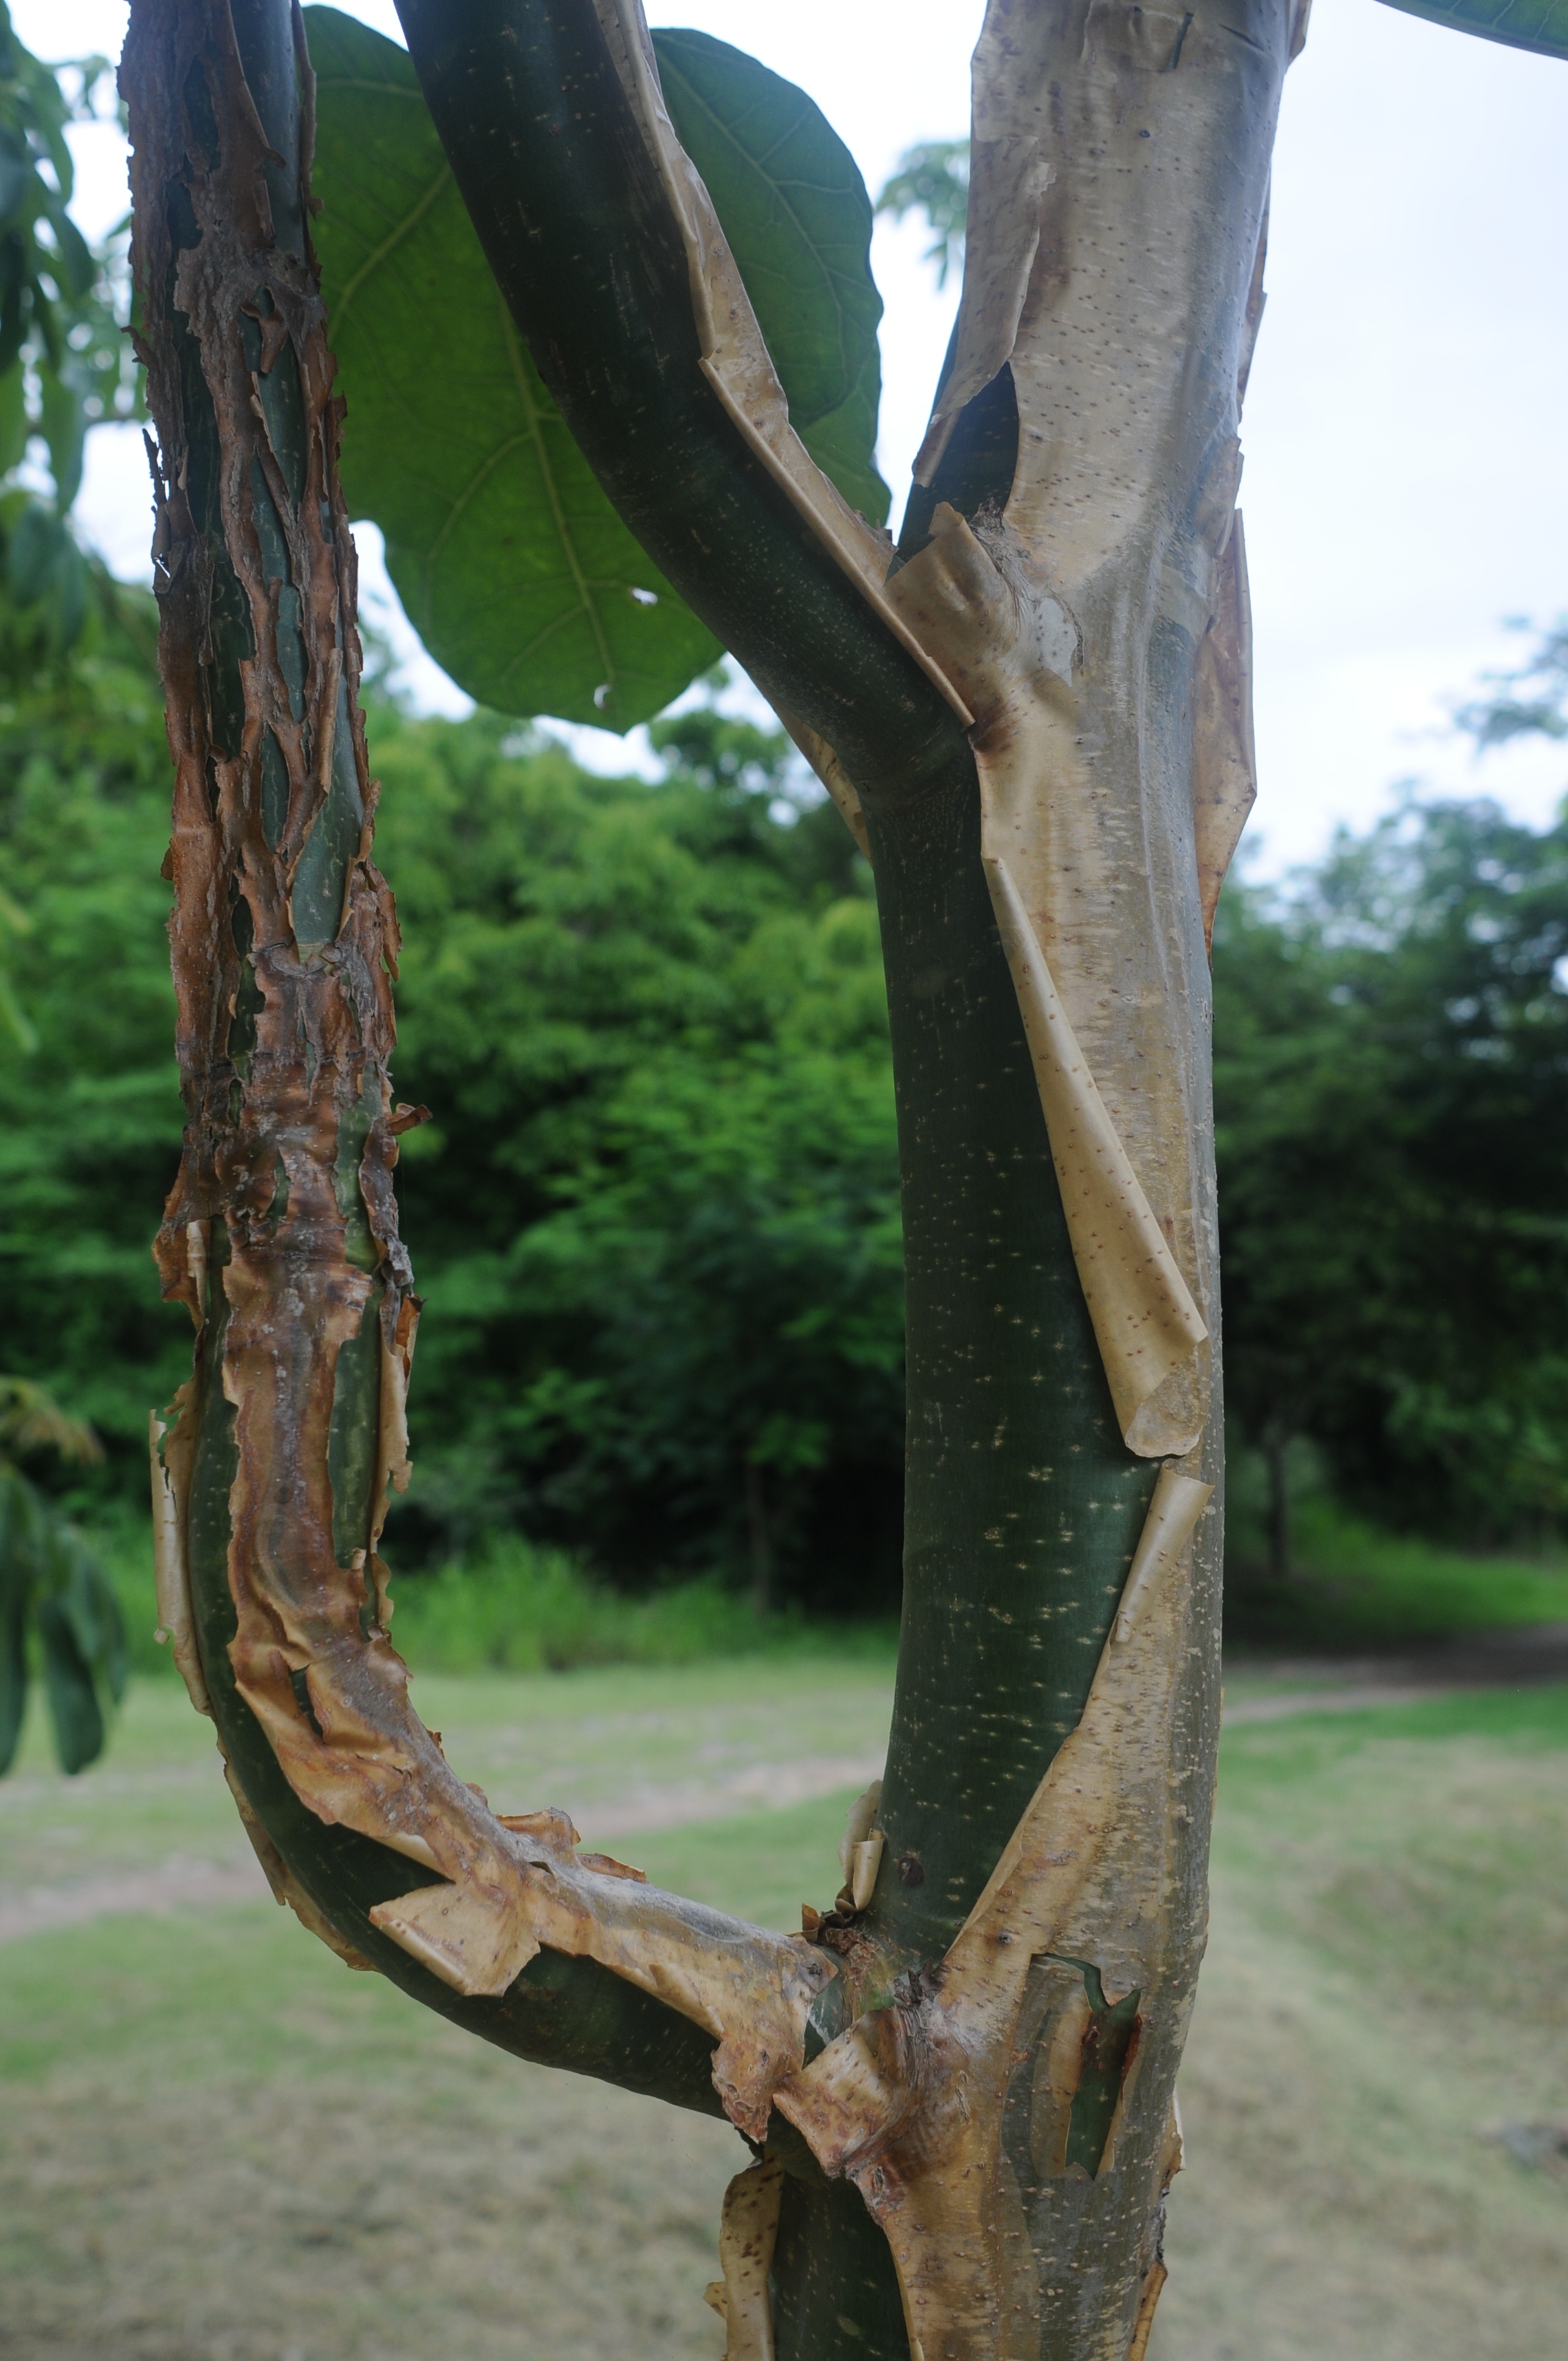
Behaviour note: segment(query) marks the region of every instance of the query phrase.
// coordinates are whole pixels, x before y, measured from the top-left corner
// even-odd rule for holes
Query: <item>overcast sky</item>
[[[1267,308],[1247,402],[1243,492],[1255,597],[1260,790],[1254,859],[1270,873],[1319,851],[1339,818],[1365,824],[1411,774],[1443,791],[1489,791],[1523,818],[1544,821],[1568,785],[1568,752],[1547,746],[1503,751],[1478,767],[1445,730],[1445,705],[1486,666],[1515,660],[1521,643],[1501,628],[1510,614],[1548,620],[1568,606],[1568,66],[1446,32],[1368,0],[1317,0],[1309,42],[1287,85],[1276,168]],[[810,91],[847,140],[874,192],[905,145],[966,130],[968,56],[982,11],[979,0],[675,0],[649,8],[652,22],[696,26],[744,47]],[[900,505],[950,323],[955,290],[938,298],[915,222],[879,226],[872,261],[885,300],[882,466]],[[93,436],[79,521],[121,571],[146,576],[149,524],[145,465],[136,434],[105,430]],[[17,32],[44,57],[118,50],[127,16],[124,0],[11,0]],[[112,126],[80,136],[79,218],[97,231],[125,210],[124,150]],[[425,659],[413,672],[422,697],[460,709],[462,702]],[[602,768],[625,762],[620,742],[583,731],[576,741]],[[358,0],[346,11],[398,37],[391,0]],[[366,580],[389,598],[373,546],[364,549]]]

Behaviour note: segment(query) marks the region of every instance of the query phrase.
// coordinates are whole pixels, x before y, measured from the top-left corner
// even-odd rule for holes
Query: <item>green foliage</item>
[[[823,1634],[796,1613],[759,1620],[745,1600],[710,1576],[678,1582],[645,1597],[630,1597],[591,1580],[569,1554],[512,1535],[495,1538],[467,1559],[449,1562],[433,1574],[400,1579],[395,1587],[396,1643],[415,1673],[539,1672],[622,1663],[670,1664],[822,1647]],[[860,1632],[866,1649],[885,1653],[892,1637],[890,1625],[865,1624]],[[842,1628],[833,1635],[834,1653],[842,1655]]]
[[[1409,806],[1358,840],[1343,836],[1305,896],[1292,901],[1242,889],[1228,893],[1216,937],[1216,1076],[1229,1400],[1249,1442],[1307,1432],[1324,1448],[1337,1486],[1364,1507],[1411,1525],[1458,1525],[1474,1538],[1541,1535],[1561,1529],[1568,1506],[1568,822],[1537,834],[1483,803]]]
[[[382,854],[397,881],[409,939],[400,994],[400,1088],[433,1107],[435,1123],[409,1137],[400,1180],[407,1224],[432,1299],[421,1339],[422,1469],[401,1523],[408,1547],[423,1516],[442,1537],[510,1518],[585,1546],[621,1572],[775,1555],[798,1582],[892,1587],[896,1579],[902,1351],[896,1156],[878,938],[866,871],[831,806],[791,807],[789,751],[781,738],[705,711],[659,726],[671,774],[663,787],[586,778],[555,752],[511,751],[499,721],[382,723],[374,743],[384,783]]]
[[[1458,727],[1472,736],[1481,752],[1528,734],[1558,740],[1568,737],[1568,617],[1541,634],[1536,646],[1522,665],[1483,676],[1491,693],[1459,707],[1454,714]],[[1513,619],[1508,628],[1521,631],[1530,628],[1526,619]]]
[[[1260,1469],[1245,1451],[1234,1454],[1227,1469],[1227,1634],[1255,1642],[1324,1651],[1376,1649],[1514,1627],[1568,1622],[1568,1559],[1559,1553],[1524,1556],[1467,1551],[1433,1537],[1395,1534],[1339,1505],[1319,1474],[1300,1466],[1300,1449],[1293,1455],[1292,1574],[1287,1585],[1260,1584],[1252,1571],[1264,1547]]]
[[[507,713],[548,713],[622,730],[657,712],[713,661],[718,645],[655,569],[609,503],[540,379],[499,293],[438,141],[406,51],[336,10],[313,6],[305,13],[318,82],[315,230],[334,346],[353,418],[342,461],[350,508],[382,527],[390,575],[428,650],[480,701]],[[695,33],[655,35],[672,118],[710,187],[808,447],[850,500],[881,521],[889,499],[872,466],[880,385],[876,327],[882,308],[869,272],[870,203],[851,157],[806,95],[729,46]]]
[[[86,565],[64,520],[81,485],[86,434],[94,423],[137,415],[133,357],[118,316],[125,307],[125,242],[122,229],[97,250],[89,247],[69,214],[74,170],[66,132],[71,122],[93,119],[98,85],[111,71],[107,60],[93,57],[56,70],[40,62],[16,39],[4,0],[0,0],[0,516],[6,588],[45,643],[59,650],[74,642],[90,605]],[[52,502],[39,502],[19,481],[19,470],[45,456],[53,485]]]
[[[392,1521],[394,1564],[443,1563],[508,1527],[579,1552],[623,1583],[671,1573],[773,1576],[783,1598],[872,1610],[896,1592],[903,1407],[898,1187],[883,986],[871,880],[835,810],[808,794],[781,737],[704,707],[655,723],[663,782],[589,777],[550,743],[494,716],[414,721],[380,701],[371,711],[372,762],[385,783],[378,843],[407,922],[397,1082],[434,1120],[405,1137],[399,1184],[428,1304],[414,1391],[415,1486]],[[1215,957],[1229,1393],[1245,1443],[1276,1421],[1316,1438],[1338,1488],[1372,1518],[1531,1544],[1563,1528],[1568,1483],[1564,1193],[1568,840],[1466,805],[1410,812],[1337,852],[1304,899],[1228,892]],[[78,652],[40,675],[0,646],[0,825],[15,1025],[0,1029],[0,1250],[10,1364],[93,1420],[109,1457],[70,1478],[68,1507],[79,1520],[143,1512],[145,1415],[185,1373],[187,1327],[160,1303],[146,1243],[181,1137],[159,864],[168,835],[168,769],[144,598],[104,591]],[[1528,685],[1497,685],[1522,709],[1554,695],[1539,661]]]
[[[945,288],[950,269],[962,266],[966,240],[970,143],[963,138],[921,142],[905,151],[877,199],[875,211],[901,221],[911,210],[924,215],[934,237],[925,258],[937,264],[938,288]]]
[[[91,1546],[20,1471],[15,1460],[47,1450],[82,1463],[102,1455],[90,1427],[63,1412],[43,1388],[24,1379],[0,1377],[0,1776],[10,1768],[20,1735],[29,1680],[29,1634],[36,1634],[59,1760],[66,1773],[74,1774],[98,1757],[105,1741],[107,1706],[124,1694],[127,1667],[124,1623],[113,1587]]]
[[[1436,24],[1505,45],[1556,58],[1568,58],[1568,0],[1386,0],[1386,4]]]
[[[6,943],[31,932],[31,922],[14,898],[0,890],[0,1038],[7,1038],[13,1047],[27,1052],[36,1046],[36,1034],[16,1000],[10,979]]]
[[[0,616],[0,862],[20,925],[6,939],[11,991],[23,1032],[0,1033],[0,1278],[6,1305],[6,1361],[47,1384],[92,1421],[109,1448],[110,1469],[82,1480],[83,1502],[128,1469],[139,1492],[148,1412],[184,1375],[190,1342],[161,1305],[148,1248],[153,1220],[177,1165],[182,1115],[172,1053],[173,1005],[164,928],[170,895],[159,874],[169,836],[169,763],[151,652],[150,598],[126,593],[99,609],[71,663],[38,675],[27,662],[6,681],[5,613]]]
[[[373,761],[385,784],[378,843],[409,929],[400,996],[399,1087],[436,1118],[403,1142],[403,1220],[429,1299],[415,1390],[416,1487],[394,1525],[400,1564],[520,1520],[625,1572],[749,1563],[757,1509],[786,1591],[817,1559],[815,1580],[889,1593],[896,1579],[902,1355],[896,1165],[876,922],[865,868],[831,806],[795,801],[797,768],[782,737],[704,709],[655,725],[671,773],[664,785],[598,779],[495,716],[414,723],[382,705],[372,715]],[[78,1506],[143,1494],[146,1414],[185,1374],[188,1326],[160,1304],[147,1239],[177,1161],[181,1127],[164,928],[169,770],[156,686],[130,639],[99,635],[60,678],[0,700],[0,833],[10,896],[26,930],[9,936],[15,1002],[27,1036],[0,1035],[0,1246],[12,1363],[81,1407],[105,1437],[109,1466],[77,1484]]]

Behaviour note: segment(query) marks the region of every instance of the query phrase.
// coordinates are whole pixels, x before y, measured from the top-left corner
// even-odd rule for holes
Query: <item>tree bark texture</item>
[[[1259,313],[1269,157],[1281,77],[1300,34],[1291,0],[1172,13],[1117,0],[991,0],[976,54],[972,199],[964,299],[900,548],[851,514],[803,452],[705,190],[673,137],[637,0],[401,0],[424,94],[504,296],[561,412],[650,555],[769,695],[873,858],[887,968],[905,1197],[909,1416],[905,1619],[886,1778],[846,1842],[844,1890],[800,1938],[742,1927],[580,1852],[564,1812],[499,1821],[453,1774],[408,1706],[377,1545],[388,1483],[399,1480],[414,1301],[391,1199],[391,902],[374,869],[331,366],[308,238],[309,71],[278,0],[137,0],[125,73],[136,151],[136,257],[159,448],[159,582],[176,782],[174,947],[189,1133],[159,1248],[167,1287],[198,1321],[196,1373],[157,1455],[165,1614],[278,1888],[329,1941],[503,2047],[730,2115],[762,2156],[726,2200],[717,2288],[730,2359],[915,2354],[926,2361],[1118,2361],[1141,2354],[1162,2279],[1163,2195],[1179,2158],[1172,2092],[1200,1957],[1217,1717],[1220,1433],[1206,939],[1215,895],[1252,795],[1245,573],[1235,502],[1238,406]]]

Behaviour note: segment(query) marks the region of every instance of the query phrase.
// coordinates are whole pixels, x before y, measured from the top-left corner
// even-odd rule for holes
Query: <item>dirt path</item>
[[[1505,1633],[1490,1633],[1398,1657],[1268,1663],[1267,1674],[1314,1685],[1227,1699],[1223,1716],[1230,1726],[1272,1722],[1304,1714],[1345,1713],[1434,1699],[1477,1684],[1568,1677],[1568,1625]],[[154,1870],[103,1875],[24,1888],[0,1886],[0,1945],[109,1916],[215,1908],[265,1897],[269,1889],[249,1852],[238,1849],[216,1861],[174,1856]],[[847,1788],[861,1788],[881,1773],[881,1756],[866,1752],[749,1764],[719,1779],[640,1784],[579,1813],[593,1841],[608,1840],[745,1812],[784,1808]]]
[[[1415,1703],[1453,1695],[1459,1685],[1453,1683],[1431,1685],[1368,1681],[1351,1686],[1290,1691],[1266,1696],[1226,1700],[1223,1715],[1226,1726],[1273,1721],[1309,1713],[1341,1713]]]
[[[109,1916],[133,1915],[162,1916],[182,1908],[213,1908],[269,1897],[269,1890],[255,1857],[243,1846],[217,1861],[172,1857],[155,1870],[104,1875],[26,1888],[0,1888],[0,1945]],[[790,1763],[751,1763],[719,1780],[691,1780],[665,1785],[641,1784],[580,1813],[593,1839],[620,1838],[756,1810],[781,1809],[850,1787],[862,1788],[881,1774],[881,1755],[862,1753],[814,1757]]]
[[[154,1871],[87,1878],[67,1883],[0,1891],[0,1944],[117,1916],[162,1916],[181,1907],[211,1908],[268,1897],[270,1890],[253,1854],[237,1852],[221,1862],[171,1859]]]

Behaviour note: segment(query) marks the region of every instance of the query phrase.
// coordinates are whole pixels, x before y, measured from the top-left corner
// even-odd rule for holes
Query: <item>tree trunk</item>
[[[849,513],[802,451],[711,209],[668,128],[636,0],[403,0],[402,18],[428,104],[504,296],[562,414],[651,556],[768,694],[872,852],[886,957],[905,1210],[909,1427],[904,1626],[887,1773],[835,1907],[787,1939],[654,1892],[578,1853],[564,1814],[497,1822],[409,1711],[376,1547],[388,1480],[398,1481],[414,1301],[391,1205],[390,901],[374,871],[329,359],[306,234],[309,80],[279,0],[136,0],[125,76],[136,145],[137,262],[159,446],[162,653],[177,772],[174,943],[189,1135],[159,1245],[167,1287],[198,1319],[197,1369],[157,1470],[166,1504],[165,1611],[278,1886],[325,1938],[502,2047],[729,2115],[765,2156],[732,2185],[719,2239],[730,2358],[1114,2361],[1141,2354],[1161,2281],[1163,2195],[1179,2160],[1172,2092],[1201,1951],[1217,1714],[1220,1433],[1205,927],[1251,793],[1245,564],[1234,503],[1237,408],[1259,310],[1269,147],[1296,24],[1288,0],[1243,0],[1223,17],[1100,0],[992,0],[976,55],[972,200],[964,301],[900,550]]]

